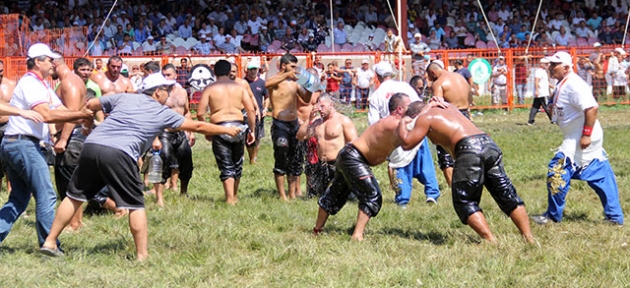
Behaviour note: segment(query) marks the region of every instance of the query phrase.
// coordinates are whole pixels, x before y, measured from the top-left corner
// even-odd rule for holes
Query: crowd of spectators
[[[365,1],[347,0],[334,2],[332,21],[328,1],[315,0],[229,1],[190,0],[176,1],[160,0],[156,1],[136,0],[118,2],[109,18],[105,18],[112,5],[111,1],[76,0],[64,1],[23,1],[11,2],[8,7],[0,1],[0,13],[24,13],[30,20],[31,30],[36,31],[52,28],[85,27],[86,35],[61,40],[60,47],[79,53],[91,47],[89,53],[94,56],[117,54],[128,55],[142,53],[168,54],[193,51],[199,54],[253,52],[266,52],[271,49],[298,52],[316,51],[322,44],[349,47],[361,46],[368,50],[385,50],[386,36],[374,39],[373,34],[366,42],[352,43],[359,38],[348,35],[358,26],[384,30],[395,27],[395,21],[386,2],[379,0]],[[489,23],[485,22],[476,1],[464,0],[408,0],[408,45],[416,36],[432,50],[498,46],[504,48],[530,46],[550,46],[591,45],[595,42],[606,44],[620,44],[623,40],[629,0],[596,1],[559,0],[544,1],[533,33],[532,28],[538,7],[539,0],[493,1],[481,1]],[[104,22],[103,30],[97,38],[97,32]]]

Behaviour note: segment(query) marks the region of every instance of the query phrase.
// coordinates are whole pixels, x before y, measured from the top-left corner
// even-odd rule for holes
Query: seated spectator
[[[437,38],[435,29],[431,29],[430,32],[427,42],[428,46],[433,50],[439,50],[442,44],[440,40],[440,39]]]
[[[526,39],[526,35],[530,34],[529,33],[529,31],[527,31],[527,29],[526,25],[521,25],[520,29],[515,35],[515,36],[519,41],[523,41]]]
[[[234,30],[235,23],[237,22],[233,14],[233,12],[232,10],[228,8],[228,10],[226,10],[225,17],[220,22],[226,31],[231,31],[233,28]],[[244,34],[240,34],[238,35],[242,35]]]
[[[307,40],[301,43],[302,47],[304,52],[317,52],[318,43],[317,42],[315,39],[314,34],[313,32],[309,32]]]
[[[554,42],[557,46],[568,46],[569,42],[570,38],[571,40],[571,36],[568,32],[567,34],[565,27],[564,29],[564,26],[561,26],[560,29],[560,34],[556,35]]]
[[[239,48],[243,48],[241,42],[243,38],[243,36],[238,34],[236,30],[237,29],[232,28],[230,33],[231,37],[231,42]],[[243,50],[245,49],[241,49]]]
[[[101,33],[104,35],[104,40],[107,41],[115,35],[117,31],[117,24],[113,22],[109,19],[107,19],[104,26],[103,25],[103,29]]]
[[[157,33],[158,37],[161,36],[166,36],[166,35],[174,33],[173,27],[169,25],[167,21],[166,22],[166,17],[164,17],[160,19],[157,29]]]
[[[279,40],[283,38],[285,36],[286,30],[286,26],[285,28],[283,22],[278,22],[278,23],[275,29],[274,28],[275,39]]]
[[[455,34],[458,40],[458,46],[460,47],[464,47],[465,38],[467,37],[468,33],[468,28],[460,18],[457,22],[456,26],[454,27],[452,31],[456,33]]]
[[[107,47],[104,40],[104,37],[101,33],[100,35],[96,37],[96,39],[88,43],[88,47],[91,47],[89,51],[88,51],[90,56],[102,56],[105,50],[106,52],[107,48]]]
[[[129,35],[131,40],[135,39],[135,31],[132,26],[131,24],[127,24],[125,30],[123,30],[123,33]]]
[[[563,25],[561,18],[562,14],[560,13],[556,13],[555,16],[555,18],[550,21],[549,22],[547,26],[552,31],[559,31],[560,29]]]
[[[143,22],[139,22],[137,27],[134,32],[134,37],[135,41],[139,43],[143,43],[147,39],[150,34],[150,31],[146,28],[144,23]]]
[[[503,21],[503,20],[499,18],[499,19],[496,23],[493,29],[494,34],[497,35],[501,34],[504,30],[504,28],[506,25]]]
[[[580,26],[581,22],[585,22],[586,24],[586,20],[582,11],[580,10],[579,9],[576,13],[576,15],[572,20],[571,24],[571,28],[575,29]]]
[[[232,37],[232,36],[228,34],[228,35],[225,36],[225,42],[216,46],[220,51],[226,54],[230,54],[243,53],[245,52],[242,48],[237,46],[232,42],[231,43]]]
[[[614,36],[612,32],[611,33],[611,28],[607,26],[605,26],[602,31],[598,33],[598,39],[600,43],[605,44],[614,44]]]
[[[304,46],[303,42],[304,44],[307,40],[308,42],[309,36],[310,34],[306,28],[307,27],[302,27],[302,28],[299,34],[298,33],[297,42],[298,44]],[[313,37],[314,39],[314,34]]]
[[[449,32],[449,36],[445,38],[444,42],[447,48],[448,47],[450,49],[454,49],[461,48],[459,45],[459,41],[457,37],[456,36],[454,31]]]
[[[111,42],[113,47],[117,47],[119,42],[123,41],[124,35],[126,33],[124,33],[122,25],[117,25],[117,30],[113,37],[109,39]]]
[[[345,44],[347,42],[347,38],[346,33],[344,29],[344,25],[343,22],[339,21],[334,29],[334,44],[341,45]]]
[[[510,28],[506,25],[507,26],[503,26],[503,31],[497,35],[501,38],[509,39],[512,33],[511,32],[509,29]]]
[[[253,34],[258,34],[259,30],[261,29],[262,25],[261,21],[255,13],[252,13],[251,17],[250,18],[247,23],[248,26],[250,30],[249,31]]]
[[[586,26],[586,22],[585,21],[581,21],[578,27],[574,30],[576,37],[585,38],[583,39],[588,39],[594,33]]]
[[[600,16],[598,16],[597,12],[593,12],[591,16],[586,22],[586,23],[590,28],[593,31],[597,31],[600,27],[601,24],[603,20]]]
[[[267,47],[271,44],[274,38],[273,37],[269,32],[268,34],[268,30],[267,26],[262,26],[260,30],[260,32],[258,36],[259,44],[259,48],[262,52],[266,52],[267,51]]]
[[[207,37],[213,38],[212,28],[208,25],[208,22],[204,21],[201,24],[201,30],[200,28],[197,32],[197,34],[200,39],[201,35],[205,35]]]
[[[442,27],[442,25],[441,24],[436,22],[436,23],[435,27],[431,28],[436,30],[436,37],[442,41],[446,36],[446,33]]]
[[[235,23],[234,24],[234,29],[236,29],[238,34],[241,35],[247,34],[249,28],[246,21],[245,15],[243,12],[241,15],[240,13],[239,20]]]
[[[195,51],[199,54],[204,55],[208,55],[210,54],[212,50],[216,50],[213,44],[207,40],[207,36],[203,34],[201,34],[200,38],[198,43],[191,48],[191,50]]]
[[[182,25],[180,27],[179,25],[178,32],[180,38],[186,39],[192,37],[192,27],[189,19],[186,19]]]
[[[157,53],[159,53],[165,55],[169,55],[174,53],[176,49],[176,48],[170,41],[167,37],[163,35],[164,36],[160,36],[160,40],[158,44],[157,45]]]
[[[220,27],[218,33],[213,36],[212,40],[214,41],[214,45],[217,47],[219,47],[226,41],[226,37],[224,34],[225,32],[223,27]]]
[[[157,43],[155,43],[154,38],[152,35],[149,35],[146,40],[142,45],[144,55],[155,55],[158,49],[157,48]]]
[[[282,47],[281,48],[287,51],[289,51],[297,47],[298,47],[296,39],[293,35],[293,30],[289,27],[287,28],[286,29],[285,34],[283,37],[279,39],[282,43]]]
[[[117,54],[120,56],[131,56],[134,50],[133,43],[131,40],[131,36],[128,34],[124,34],[123,42],[122,40],[117,46],[118,52]]]
[[[423,60],[425,55],[427,55],[430,51],[431,50],[427,44],[421,41],[422,35],[419,33],[415,33],[414,37],[412,41],[409,46],[412,53],[412,57],[413,61],[418,61]]]

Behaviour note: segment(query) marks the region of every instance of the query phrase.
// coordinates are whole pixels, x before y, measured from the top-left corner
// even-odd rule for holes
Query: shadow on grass
[[[588,218],[587,214],[585,213],[580,213],[572,212],[570,213],[565,213],[562,220],[564,222],[597,222]]]
[[[95,246],[88,248],[84,250],[90,254],[98,254],[113,255],[120,251],[125,251],[130,240],[121,238],[119,239],[111,240],[105,243],[99,244]],[[70,248],[67,247],[63,247],[66,251]],[[81,249],[80,247],[73,249]]]
[[[187,198],[193,201],[198,201],[209,202],[213,203],[217,200],[213,197],[206,195],[191,195]]]
[[[435,245],[442,245],[446,244],[449,237],[445,234],[437,232],[431,231],[427,233],[420,231],[415,231],[405,230],[398,228],[391,228],[389,229],[383,229],[381,233],[388,235],[392,235],[408,239],[413,239],[419,241],[427,241]]]
[[[242,196],[244,198],[261,198],[272,197],[276,197],[278,193],[276,189],[264,188],[259,188],[253,192]]]

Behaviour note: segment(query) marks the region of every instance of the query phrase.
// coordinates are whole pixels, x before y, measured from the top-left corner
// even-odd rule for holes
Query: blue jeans
[[[8,202],[0,209],[0,242],[2,242],[8,235],[14,223],[27,207],[32,194],[36,203],[36,229],[40,247],[44,242],[50,231],[55,215],[55,208],[57,197],[52,185],[49,168],[40,149],[38,142],[27,138],[16,139],[8,139],[6,135],[2,141],[1,152],[0,154],[6,166],[7,173],[12,185],[12,190],[9,196]]]
[[[396,180],[396,192],[395,202],[400,205],[403,205],[408,203],[411,197],[412,187],[412,181],[415,177],[424,187],[425,197],[437,200],[440,195],[440,191],[433,161],[427,138],[425,137],[414,158],[411,163],[404,167],[394,168],[394,172]]]
[[[616,178],[608,160],[600,160],[596,159],[583,168],[575,168],[571,162],[562,152],[558,152],[549,164],[547,179],[548,199],[548,207],[547,211],[544,215],[556,222],[562,221],[563,212],[566,202],[566,197],[569,191],[571,179],[586,181],[591,188],[596,192],[603,206],[606,219],[619,224],[624,224],[624,217],[619,198],[618,187],[616,182]]]

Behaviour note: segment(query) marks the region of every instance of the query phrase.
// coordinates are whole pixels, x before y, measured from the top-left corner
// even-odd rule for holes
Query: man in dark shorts
[[[287,53],[280,58],[280,70],[278,74],[268,78],[265,85],[269,89],[270,103],[273,108],[272,116],[273,120],[271,131],[274,150],[274,156],[275,162],[273,170],[277,189],[281,200],[287,200],[284,183],[285,175],[288,175],[289,193],[289,198],[294,199],[298,190],[297,184],[298,178],[302,173],[303,155],[297,152],[298,146],[298,141],[296,137],[297,130],[299,129],[297,107],[297,98],[300,97],[305,103],[309,103],[313,94],[294,81],[298,79],[296,71],[298,61],[296,57],[289,53]]]
[[[470,120],[470,112],[469,108],[472,101],[471,87],[468,81],[460,73],[445,71],[443,61],[435,60],[427,68],[427,75],[432,84],[433,99],[450,103],[458,109],[464,116]],[[454,161],[450,154],[442,146],[437,146],[438,163],[449,186],[451,187]]]
[[[115,94],[91,100],[85,105],[92,111],[102,110],[110,115],[87,138],[78,161],[78,165],[71,179],[65,198],[59,207],[50,232],[40,250],[43,255],[58,257],[64,255],[57,245],[57,238],[82,203],[90,199],[104,186],[108,186],[111,198],[115,201],[117,207],[129,210],[129,224],[136,246],[137,260],[145,260],[148,256],[148,229],[141,181],[136,161],[142,152],[148,149],[154,138],[166,128],[190,131],[211,135],[225,133],[235,137],[242,129],[235,127],[226,127],[190,120],[163,105],[166,101],[175,82],[174,80],[166,80],[162,74],[156,73],[145,78],[140,86],[141,94]],[[86,123],[84,129],[90,133],[92,123]],[[116,135],[116,141],[111,141],[112,135]]]
[[[218,60],[213,70],[217,78],[216,82],[204,89],[197,111],[197,119],[206,120],[205,112],[208,107],[210,111],[210,122],[222,126],[238,126],[249,127],[250,131],[247,135],[247,142],[244,133],[235,137],[227,137],[227,135],[215,135],[212,139],[212,148],[216,162],[221,172],[220,179],[222,181],[227,203],[233,205],[238,201],[238,189],[242,172],[244,149],[244,144],[254,142],[255,108],[250,96],[244,86],[230,78],[230,71],[232,66],[227,60]],[[247,126],[244,122],[243,108],[247,113]]]
[[[335,215],[346,203],[350,193],[354,193],[357,197],[359,204],[359,211],[352,238],[354,240],[362,241],[364,229],[371,218],[377,216],[382,206],[382,193],[377,180],[370,167],[378,165],[384,162],[394,149],[400,145],[400,140],[397,135],[398,125],[408,107],[410,100],[406,94],[396,93],[389,98],[389,115],[369,126],[362,135],[344,146],[338,153],[336,159],[336,170],[334,178],[325,193],[318,201],[320,207],[313,233],[316,235],[322,232],[329,215]]]
[[[261,113],[260,118],[256,120],[255,139],[254,143],[246,145],[250,161],[250,164],[255,164],[256,162],[260,144],[260,139],[264,137],[264,118],[267,114],[269,103],[269,93],[265,85],[265,81],[259,77],[260,63],[259,61],[251,60],[253,61],[247,64],[247,73],[245,79],[248,82],[256,100],[260,113]]]
[[[462,223],[469,225],[477,234],[487,241],[492,241],[496,240],[488,225],[479,203],[484,185],[495,200],[502,211],[508,214],[527,242],[533,243],[534,239],[531,233],[528,216],[523,202],[517,193],[506,173],[502,161],[502,152],[489,136],[479,129],[463,115],[458,110],[454,105],[443,102],[433,101],[427,105],[420,103],[423,108],[416,120],[406,117],[401,121],[397,131],[404,149],[410,149],[414,147],[426,136],[435,144],[441,146],[455,157],[452,182],[452,191],[454,208]],[[411,132],[407,126],[411,123],[416,123]],[[441,105],[446,108],[437,107]]]

